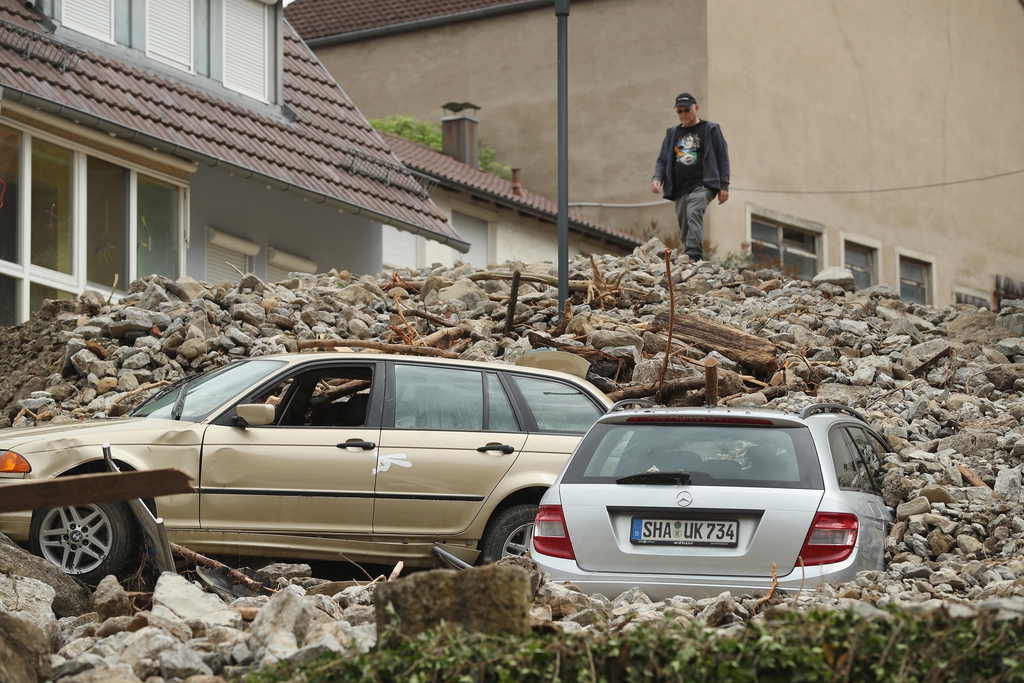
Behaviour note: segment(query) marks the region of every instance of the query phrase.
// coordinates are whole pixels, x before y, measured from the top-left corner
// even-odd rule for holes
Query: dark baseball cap
[[[684,106],[689,106],[696,105],[697,103],[694,97],[689,93],[684,92],[676,97],[675,102],[675,107]]]

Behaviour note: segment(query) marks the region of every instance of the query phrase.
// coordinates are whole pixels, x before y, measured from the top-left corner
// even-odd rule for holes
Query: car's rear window
[[[690,474],[693,486],[730,486],[763,488],[823,489],[822,475],[811,435],[805,427],[646,423],[642,424],[616,424],[598,423],[579,445],[570,462],[563,478],[563,483],[612,483],[621,477],[650,472],[675,472],[681,470]]]

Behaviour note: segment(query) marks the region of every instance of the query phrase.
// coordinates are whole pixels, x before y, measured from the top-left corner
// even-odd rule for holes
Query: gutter
[[[435,232],[425,227],[404,221],[334,197],[257,172],[253,170],[141,132],[125,126],[9,86],[1,87],[0,99],[15,102],[52,114],[77,124],[94,128],[116,136],[121,141],[134,141],[143,146],[200,163],[212,168],[219,168],[236,174],[246,179],[254,179],[282,191],[290,191],[321,204],[325,203],[340,209],[344,212],[399,229],[452,247],[462,253],[469,253],[470,243]]]
[[[401,23],[304,40],[310,48],[314,48],[365,40],[428,28],[464,22],[554,5],[554,0],[515,0],[501,5],[432,17]]]

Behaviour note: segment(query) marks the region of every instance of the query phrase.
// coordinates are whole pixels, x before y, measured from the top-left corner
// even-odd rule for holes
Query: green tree
[[[409,140],[423,144],[438,150],[443,150],[441,127],[438,122],[426,120],[418,120],[406,115],[393,115],[383,119],[369,119],[370,124],[379,131],[394,134]],[[478,162],[481,169],[498,176],[511,181],[511,167],[500,164],[495,158],[497,152],[491,147],[478,141]]]

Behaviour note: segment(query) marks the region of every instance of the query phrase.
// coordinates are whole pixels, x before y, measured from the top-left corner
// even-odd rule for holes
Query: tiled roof
[[[437,180],[440,185],[465,189],[512,207],[542,215],[553,221],[557,221],[558,211],[557,203],[524,189],[522,196],[515,194],[512,182],[495,175],[461,162],[431,147],[390,134],[383,135],[391,149],[406,166]],[[571,225],[586,232],[608,238],[618,243],[633,246],[642,244],[642,240],[603,225],[577,212],[569,211],[569,220]]]
[[[296,0],[285,9],[286,17],[305,40],[334,36],[411,23],[502,6],[526,5],[531,6],[538,4],[535,0],[390,0],[386,2],[368,2],[364,0]]]
[[[293,122],[271,114],[266,106],[252,109],[206,91],[90,51],[70,49],[73,57],[64,71],[40,47],[59,54],[63,43],[38,29],[38,17],[18,0],[0,0],[0,81],[4,100],[17,100],[23,93],[65,108],[64,116],[83,119],[98,118],[109,127],[121,127],[141,132],[167,149],[179,149],[178,155],[211,164],[220,163],[248,170],[283,187],[294,188],[381,216],[384,222],[416,227],[433,233],[440,239],[461,240],[415,178],[396,158],[292,28],[284,23],[284,103],[296,114]],[[24,43],[34,39],[38,56],[25,56]]]

